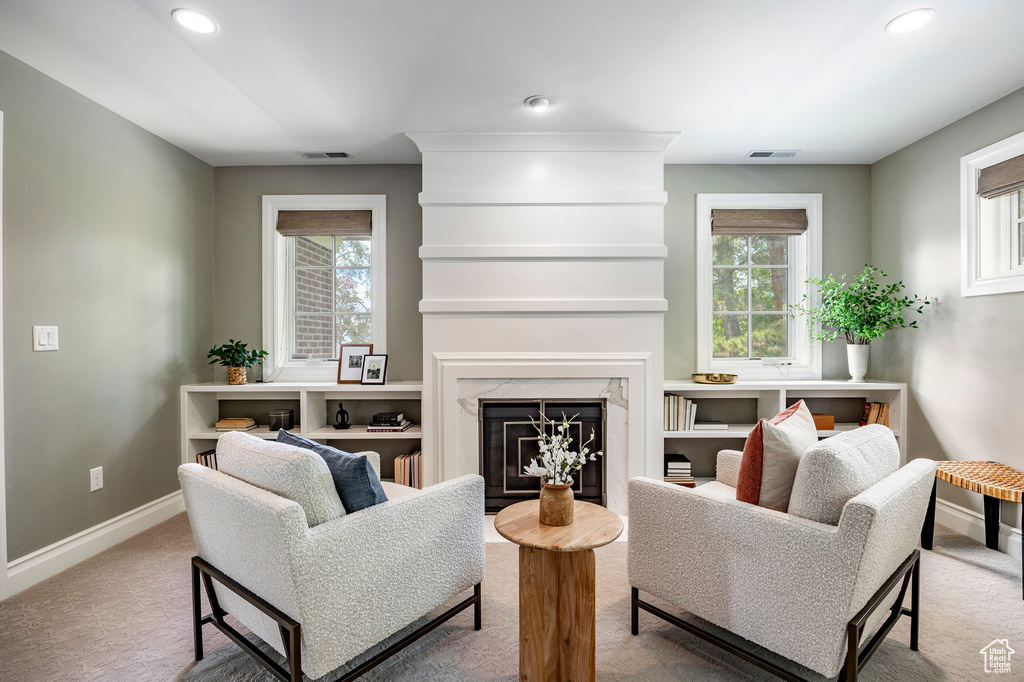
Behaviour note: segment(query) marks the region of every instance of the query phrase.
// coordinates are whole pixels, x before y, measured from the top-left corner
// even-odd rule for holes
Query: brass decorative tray
[[[735,383],[737,379],[737,375],[733,374],[717,373],[696,373],[692,375],[692,379],[695,383],[706,384],[731,384]]]

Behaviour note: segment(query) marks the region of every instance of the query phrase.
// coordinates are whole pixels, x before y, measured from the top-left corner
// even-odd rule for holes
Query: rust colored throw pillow
[[[738,479],[736,499],[741,501],[784,512],[788,510],[789,501],[800,458],[808,448],[818,442],[816,428],[810,412],[802,400],[770,419],[762,419],[752,430],[745,443]]]

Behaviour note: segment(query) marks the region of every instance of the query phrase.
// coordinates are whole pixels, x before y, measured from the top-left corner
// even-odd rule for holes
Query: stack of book
[[[251,418],[223,418],[215,424],[216,430],[220,432],[235,431],[250,431],[257,428],[257,423]]]
[[[885,426],[889,426],[889,407],[888,403],[869,402],[865,402],[864,408],[861,419],[859,423],[862,426],[869,424],[880,424]]]
[[[692,475],[691,464],[688,458],[683,455],[674,454],[672,455],[667,455],[666,468],[666,475],[664,479],[667,482],[687,487],[695,487],[695,481]]]
[[[216,450],[209,450],[196,454],[196,462],[201,465],[217,470]]]
[[[415,453],[399,455],[395,460],[395,482],[398,484],[416,488],[422,488],[422,468],[421,451],[416,451]]]
[[[367,432],[400,432],[409,429],[413,424],[411,420],[405,419],[403,413],[378,413],[373,415],[371,423],[367,426]]]

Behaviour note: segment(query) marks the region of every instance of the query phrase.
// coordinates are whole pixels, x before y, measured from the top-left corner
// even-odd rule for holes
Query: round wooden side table
[[[519,545],[520,665],[520,680],[534,682],[575,682],[595,679],[595,548],[611,543],[622,533],[622,520],[607,508],[578,500],[574,504],[574,522],[566,526],[549,526],[539,523],[539,500],[531,500],[512,505],[499,512],[495,519],[495,529],[505,538]]]

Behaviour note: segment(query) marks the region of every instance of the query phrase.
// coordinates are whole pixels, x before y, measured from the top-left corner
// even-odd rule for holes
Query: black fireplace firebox
[[[517,502],[539,498],[540,482],[538,478],[522,474],[525,467],[540,454],[535,423],[539,423],[542,411],[548,420],[556,420],[556,426],[565,418],[570,420],[570,431],[574,446],[584,442],[594,433],[595,441],[589,445],[591,452],[604,451],[604,406],[602,402],[548,401],[481,401],[480,409],[481,459],[481,471],[485,481],[485,510],[493,513]],[[572,488],[576,499],[605,505],[604,472],[605,468],[604,457],[598,457],[596,461],[589,462],[575,478]]]

